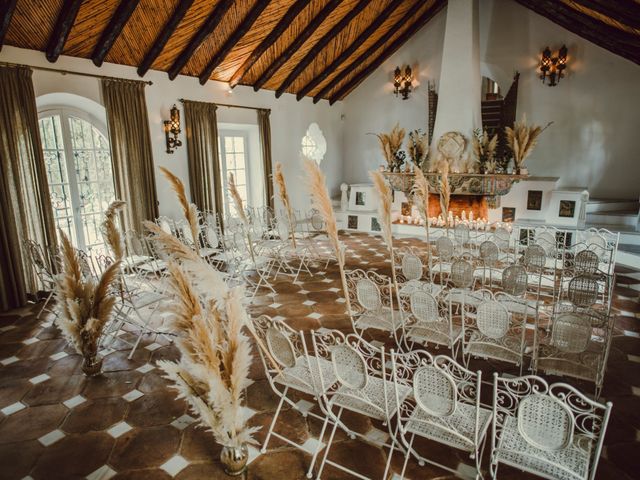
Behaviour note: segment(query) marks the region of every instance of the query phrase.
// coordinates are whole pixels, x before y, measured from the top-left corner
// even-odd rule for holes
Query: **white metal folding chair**
[[[502,378],[494,373],[492,446],[490,471],[493,478],[497,478],[499,464],[504,464],[548,479],[559,480],[594,480],[612,407],[611,401],[603,404],[591,400],[575,388],[565,383],[548,384],[543,378],[531,375],[515,378]]]
[[[354,331],[358,333],[371,329],[384,331],[395,337],[396,332],[401,326],[401,313],[394,307],[394,293],[391,279],[380,275],[375,272],[358,269],[346,272],[347,291],[349,298],[350,309],[349,313]]]
[[[332,421],[333,425],[319,466],[316,478],[320,480],[324,467],[328,464],[359,478],[369,480],[365,476],[327,458],[329,454],[338,426],[344,429],[352,438],[360,437],[366,440],[365,437],[351,430],[340,420],[345,410],[351,411],[385,423],[389,429],[391,444],[385,442],[376,446],[389,448],[390,452],[383,478],[387,477],[393,450],[397,448],[395,435],[390,420],[396,416],[399,406],[410,393],[409,386],[401,386],[397,395],[393,395],[394,386],[388,366],[388,356],[385,356],[384,348],[377,349],[355,334],[349,334],[345,344],[335,346],[331,351],[331,359],[337,383],[336,389],[326,390],[322,397],[326,409],[330,416],[326,422]],[[322,371],[320,377],[324,385],[326,385]],[[414,352],[405,355],[417,356]],[[317,337],[312,337],[315,343]]]
[[[398,418],[399,427],[398,432],[407,452],[400,477],[404,479],[404,474],[410,458],[415,457],[420,464],[429,463],[453,473],[458,473],[456,467],[443,465],[428,458],[429,451],[420,453],[414,447],[415,438],[420,437],[468,452],[475,464],[476,478],[482,478],[481,463],[484,447],[492,417],[492,410],[481,406],[481,371],[472,372],[447,356],[438,356],[431,363],[416,365],[412,370],[411,380],[412,394],[401,406]],[[397,389],[406,383],[395,373],[399,370],[392,355],[394,384]]]
[[[262,446],[263,453],[267,450],[270,439],[273,436],[296,448],[304,450],[302,446],[274,430],[285,402],[304,416],[310,416],[325,422],[327,415],[323,412],[324,405],[319,403],[320,412],[316,413],[308,409],[301,408],[300,403],[290,394],[300,392],[311,395],[317,398],[337,382],[330,359],[331,350],[334,346],[345,344],[345,337],[338,331],[311,332],[310,336],[318,336],[317,347],[310,351],[307,346],[302,332],[296,332],[283,322],[264,316],[251,319],[254,330],[261,342],[261,346],[258,350],[269,383],[273,391],[280,399]],[[317,452],[310,466],[309,472],[313,467]],[[324,382],[319,378],[322,371]]]

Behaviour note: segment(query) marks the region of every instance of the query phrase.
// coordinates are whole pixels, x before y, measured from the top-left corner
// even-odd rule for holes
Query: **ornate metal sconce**
[[[543,50],[539,67],[541,72],[540,77],[545,84],[548,77],[549,79],[549,86],[556,86],[564,75],[563,71],[566,69],[568,49],[564,44],[559,50],[556,56],[553,56],[551,51],[548,46]]]
[[[182,142],[177,138],[181,131],[180,126],[180,113],[175,104],[174,104],[170,111],[170,120],[164,121],[164,126],[166,141],[166,152],[170,154],[173,153],[176,148],[181,146]]]
[[[396,96],[401,95],[403,100],[408,99],[412,89],[413,74],[411,68],[408,64],[403,73],[399,66],[395,68],[394,75],[394,93]]]

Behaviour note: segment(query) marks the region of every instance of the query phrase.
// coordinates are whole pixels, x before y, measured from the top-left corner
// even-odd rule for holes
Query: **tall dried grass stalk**
[[[426,242],[428,247],[428,251],[429,259],[428,257],[430,272],[431,270],[431,250],[430,235],[429,212],[429,184],[421,169],[415,169],[414,184],[412,188],[416,206],[423,220],[426,233]]]
[[[236,211],[244,226],[246,238],[247,238],[247,245],[253,262],[255,262],[255,256],[253,248],[253,244],[250,232],[250,227],[249,220],[244,210],[243,202],[236,185],[233,173],[229,173],[228,186],[229,193],[234,203]]]
[[[287,214],[292,243],[294,250],[296,247],[295,228],[294,217],[290,203],[282,168],[282,164],[278,161],[275,166],[275,172],[274,176],[276,184],[278,187],[279,196]]]
[[[382,235],[390,254],[391,268],[391,273],[394,287],[398,292],[398,288],[395,271],[395,255],[393,247],[393,239],[391,229],[391,224],[392,192],[383,175],[380,171],[371,171],[369,174],[373,182],[378,199],[378,218],[382,231]]]
[[[174,328],[179,334],[176,344],[181,353],[179,362],[159,361],[158,365],[166,374],[166,378],[173,382],[173,387],[178,393],[178,398],[184,398],[198,417],[201,424],[213,433],[215,439],[221,445],[237,447],[245,443],[256,443],[252,436],[259,428],[249,428],[242,406],[245,389],[250,385],[249,372],[253,358],[248,337],[242,331],[243,326],[248,324],[245,310],[242,304],[242,286],[230,290],[226,285],[220,301],[205,298],[182,267],[170,261],[168,265],[169,288],[175,300],[170,307],[171,319]]]
[[[321,216],[325,224],[328,238],[337,260],[340,272],[344,297],[347,303],[347,309],[351,312],[345,274],[345,256],[344,249],[339,239],[336,219],[328,191],[326,185],[326,179],[319,166],[315,161],[303,156],[303,161],[306,172],[306,184],[311,196],[312,204]]]
[[[56,277],[55,293],[58,317],[56,321],[64,336],[79,354],[83,355],[84,361],[83,370],[89,370],[95,364],[101,337],[105,326],[109,320],[116,301],[116,297],[111,288],[120,273],[121,262],[117,260],[106,269],[97,281],[83,276],[77,252],[64,232],[59,230],[62,246],[62,272]]]
[[[531,153],[536,145],[540,134],[554,122],[550,122],[543,128],[537,125],[526,125],[526,116],[523,116],[522,121],[514,123],[514,127],[505,127],[505,131],[507,142],[513,153],[514,163],[517,171],[524,167],[524,162]]]
[[[184,185],[182,181],[170,171],[164,167],[160,167],[160,169],[169,182],[177,197],[189,226],[196,252],[199,253],[199,232],[197,207],[188,201],[186,194]]]
[[[124,257],[125,249],[124,238],[116,223],[116,219],[118,212],[127,204],[123,201],[115,200],[109,206],[105,212],[105,218],[102,224],[102,231],[106,241],[112,252],[115,259],[120,260]]]
[[[445,226],[448,230],[449,224],[448,215],[450,202],[451,190],[449,180],[449,166],[447,162],[444,162],[440,173],[439,186],[440,199],[441,213],[445,222]]]

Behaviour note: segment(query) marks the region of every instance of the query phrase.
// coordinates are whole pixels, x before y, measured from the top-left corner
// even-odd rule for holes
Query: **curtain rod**
[[[238,105],[227,104],[212,102],[200,102],[203,103],[212,103],[217,106],[231,108],[249,109],[254,110],[265,110],[269,111],[272,109],[257,107]],[[193,102],[195,101],[191,100],[180,98],[179,101],[182,102],[189,101]]]
[[[63,75],[72,75],[107,79],[118,80],[131,81],[136,82],[140,80],[131,80],[124,78],[113,77],[82,72],[51,68],[49,67],[34,66],[7,62],[0,62],[0,65],[4,66],[23,67],[32,68],[30,69],[59,73]],[[153,81],[139,81],[148,85],[153,85]]]

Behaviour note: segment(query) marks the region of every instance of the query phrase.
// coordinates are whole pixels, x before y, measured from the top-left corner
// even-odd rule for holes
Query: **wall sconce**
[[[540,77],[544,84],[548,76],[549,80],[549,86],[556,86],[564,75],[563,71],[566,69],[567,57],[568,49],[564,44],[559,50],[556,56],[552,56],[551,50],[547,47],[543,50],[539,68],[541,73]]]
[[[176,148],[181,146],[182,142],[178,139],[178,135],[181,131],[180,126],[180,113],[175,104],[174,104],[170,111],[170,120],[164,120],[164,126],[166,141],[166,152],[170,154],[173,153]]]
[[[395,68],[394,75],[394,92],[395,96],[402,95],[402,99],[404,100],[408,99],[412,89],[413,74],[411,68],[408,64],[403,73],[399,66]]]

